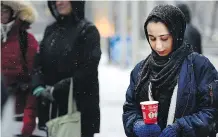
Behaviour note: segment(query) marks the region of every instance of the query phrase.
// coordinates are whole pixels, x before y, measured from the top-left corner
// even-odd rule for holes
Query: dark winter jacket
[[[187,42],[193,46],[194,51],[200,53],[198,54],[202,54],[201,36],[201,35],[197,29],[191,24],[191,15],[188,5],[184,4],[178,4],[177,6],[184,14],[185,15],[187,24],[185,33],[184,38]]]
[[[61,17],[58,13],[56,9],[54,1],[49,1],[48,5],[52,14],[56,18],[56,22],[46,28],[43,39],[40,45],[40,50],[36,57],[34,68],[33,77],[33,85],[34,89],[39,86],[43,86],[50,85],[54,87],[53,95],[55,99],[52,112],[52,118],[56,117],[57,106],[56,108],[55,105],[59,104],[59,115],[63,115],[67,113],[67,105],[69,89],[69,78],[73,77],[74,81],[74,96],[76,100],[78,110],[81,111],[82,129],[82,134],[87,135],[91,135],[99,132],[100,122],[99,95],[98,68],[99,63],[101,55],[100,44],[100,36],[98,31],[96,27],[89,22],[84,19],[84,1],[72,1],[72,5],[73,11],[72,15],[68,16]],[[42,112],[43,108],[39,110],[44,114],[39,114],[40,125],[44,125],[49,119],[48,112],[48,106],[43,109],[47,112]],[[73,41],[75,34],[76,29],[78,25],[82,21],[89,25],[85,27],[75,41]]]
[[[218,101],[217,97],[218,89],[218,73],[217,71],[207,58],[194,52],[187,57],[184,61],[180,71],[178,85],[177,101],[175,115],[175,124],[179,125],[182,130],[179,134],[181,136],[194,137],[204,137],[208,136],[212,129],[214,122],[218,115]],[[142,115],[140,105],[136,98],[136,93],[134,93],[134,89],[137,83],[139,82],[138,79],[142,70],[143,61],[138,63],[131,73],[130,80],[130,84],[127,90],[126,96],[126,100],[123,109],[124,110],[123,117],[123,121],[125,132],[128,137],[134,137],[133,128],[133,123],[139,119],[142,119]],[[145,93],[145,96],[149,94]]]

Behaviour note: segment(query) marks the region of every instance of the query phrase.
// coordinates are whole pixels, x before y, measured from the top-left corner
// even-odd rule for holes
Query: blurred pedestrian
[[[147,136],[172,137],[184,136],[197,137],[206,137],[213,131],[218,109],[217,106],[217,99],[213,94],[218,92],[218,86],[216,80],[218,80],[218,72],[206,57],[195,52],[193,52],[191,45],[184,42],[184,34],[186,26],[186,23],[184,15],[177,7],[170,5],[159,5],[154,8],[149,15],[144,25],[145,34],[152,50],[151,54],[144,60],[137,64],[131,73],[130,78],[130,84],[126,93],[126,100],[123,109],[123,121],[125,132],[128,137],[143,137]],[[158,101],[158,111],[157,124],[152,124],[150,125],[144,124],[143,119],[140,102],[145,101],[154,101],[152,100]]]
[[[190,10],[188,6],[189,5],[183,4],[178,4],[177,7],[182,11],[185,16],[187,25],[186,24],[186,29],[184,37],[185,40],[187,40],[187,42],[193,46],[194,51],[200,53],[198,54],[202,54],[202,44],[201,35],[199,31],[197,29],[191,22],[191,15]]]
[[[32,70],[33,59],[38,47],[38,44],[33,35],[27,32],[27,30],[31,24],[35,21],[36,16],[36,12],[31,3],[23,1],[1,1],[1,64],[2,62],[1,69],[2,74],[5,76],[4,82],[8,92],[14,96],[16,105],[15,106],[16,120],[20,120],[23,121],[22,135],[26,136],[30,136],[35,128],[36,108],[36,97],[32,95],[31,88],[31,79],[30,74]]]
[[[74,84],[74,95],[76,102],[78,111],[81,111],[82,137],[93,137],[95,133],[99,133],[100,121],[99,94],[98,67],[101,55],[100,42],[100,36],[96,27],[84,18],[84,11],[85,1],[48,1],[48,6],[56,21],[46,28],[43,39],[40,45],[40,49],[36,57],[33,76],[33,82],[34,94],[43,100],[46,99],[52,101],[52,110],[49,116],[49,103],[44,103],[47,101],[42,101],[39,106],[39,125],[41,129],[45,127],[45,123],[50,119],[67,114],[68,96],[69,92],[70,78],[73,78]],[[53,94],[48,94],[52,90]],[[57,116],[57,111],[59,112]]]

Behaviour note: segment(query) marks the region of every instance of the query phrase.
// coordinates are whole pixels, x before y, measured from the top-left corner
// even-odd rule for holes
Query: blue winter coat
[[[173,126],[177,124],[181,127],[180,136],[186,136],[207,137],[211,131],[214,124],[215,118],[217,121],[218,113],[218,80],[218,72],[207,58],[197,53],[192,53],[183,62],[179,76],[178,87],[177,100],[175,116],[175,122]],[[133,137],[137,136],[133,133],[133,127],[135,120],[142,119],[142,115],[140,105],[136,99],[136,94],[134,91],[135,86],[138,82],[139,72],[142,71],[142,67],[143,61],[139,62],[133,70],[132,70],[130,78],[130,84],[127,90],[126,95],[126,100],[123,107],[123,123],[126,135],[129,137]],[[189,130],[191,132],[185,132]]]

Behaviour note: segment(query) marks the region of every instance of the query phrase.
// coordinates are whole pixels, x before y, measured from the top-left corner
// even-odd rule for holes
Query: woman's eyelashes
[[[160,39],[162,41],[167,41],[168,40],[168,36],[161,36]],[[152,41],[156,41],[157,38],[156,38],[152,36],[151,36],[148,38]]]
[[[152,41],[155,41],[157,39],[155,37],[151,36],[148,38]]]
[[[167,41],[168,40],[168,36],[164,36],[160,37],[162,41]]]

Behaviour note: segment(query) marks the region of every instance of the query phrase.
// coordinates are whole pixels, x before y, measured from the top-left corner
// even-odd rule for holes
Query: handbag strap
[[[69,94],[68,98],[69,96],[68,101],[68,114],[71,114],[77,111],[76,103],[73,96],[73,78],[70,78],[70,83]]]

